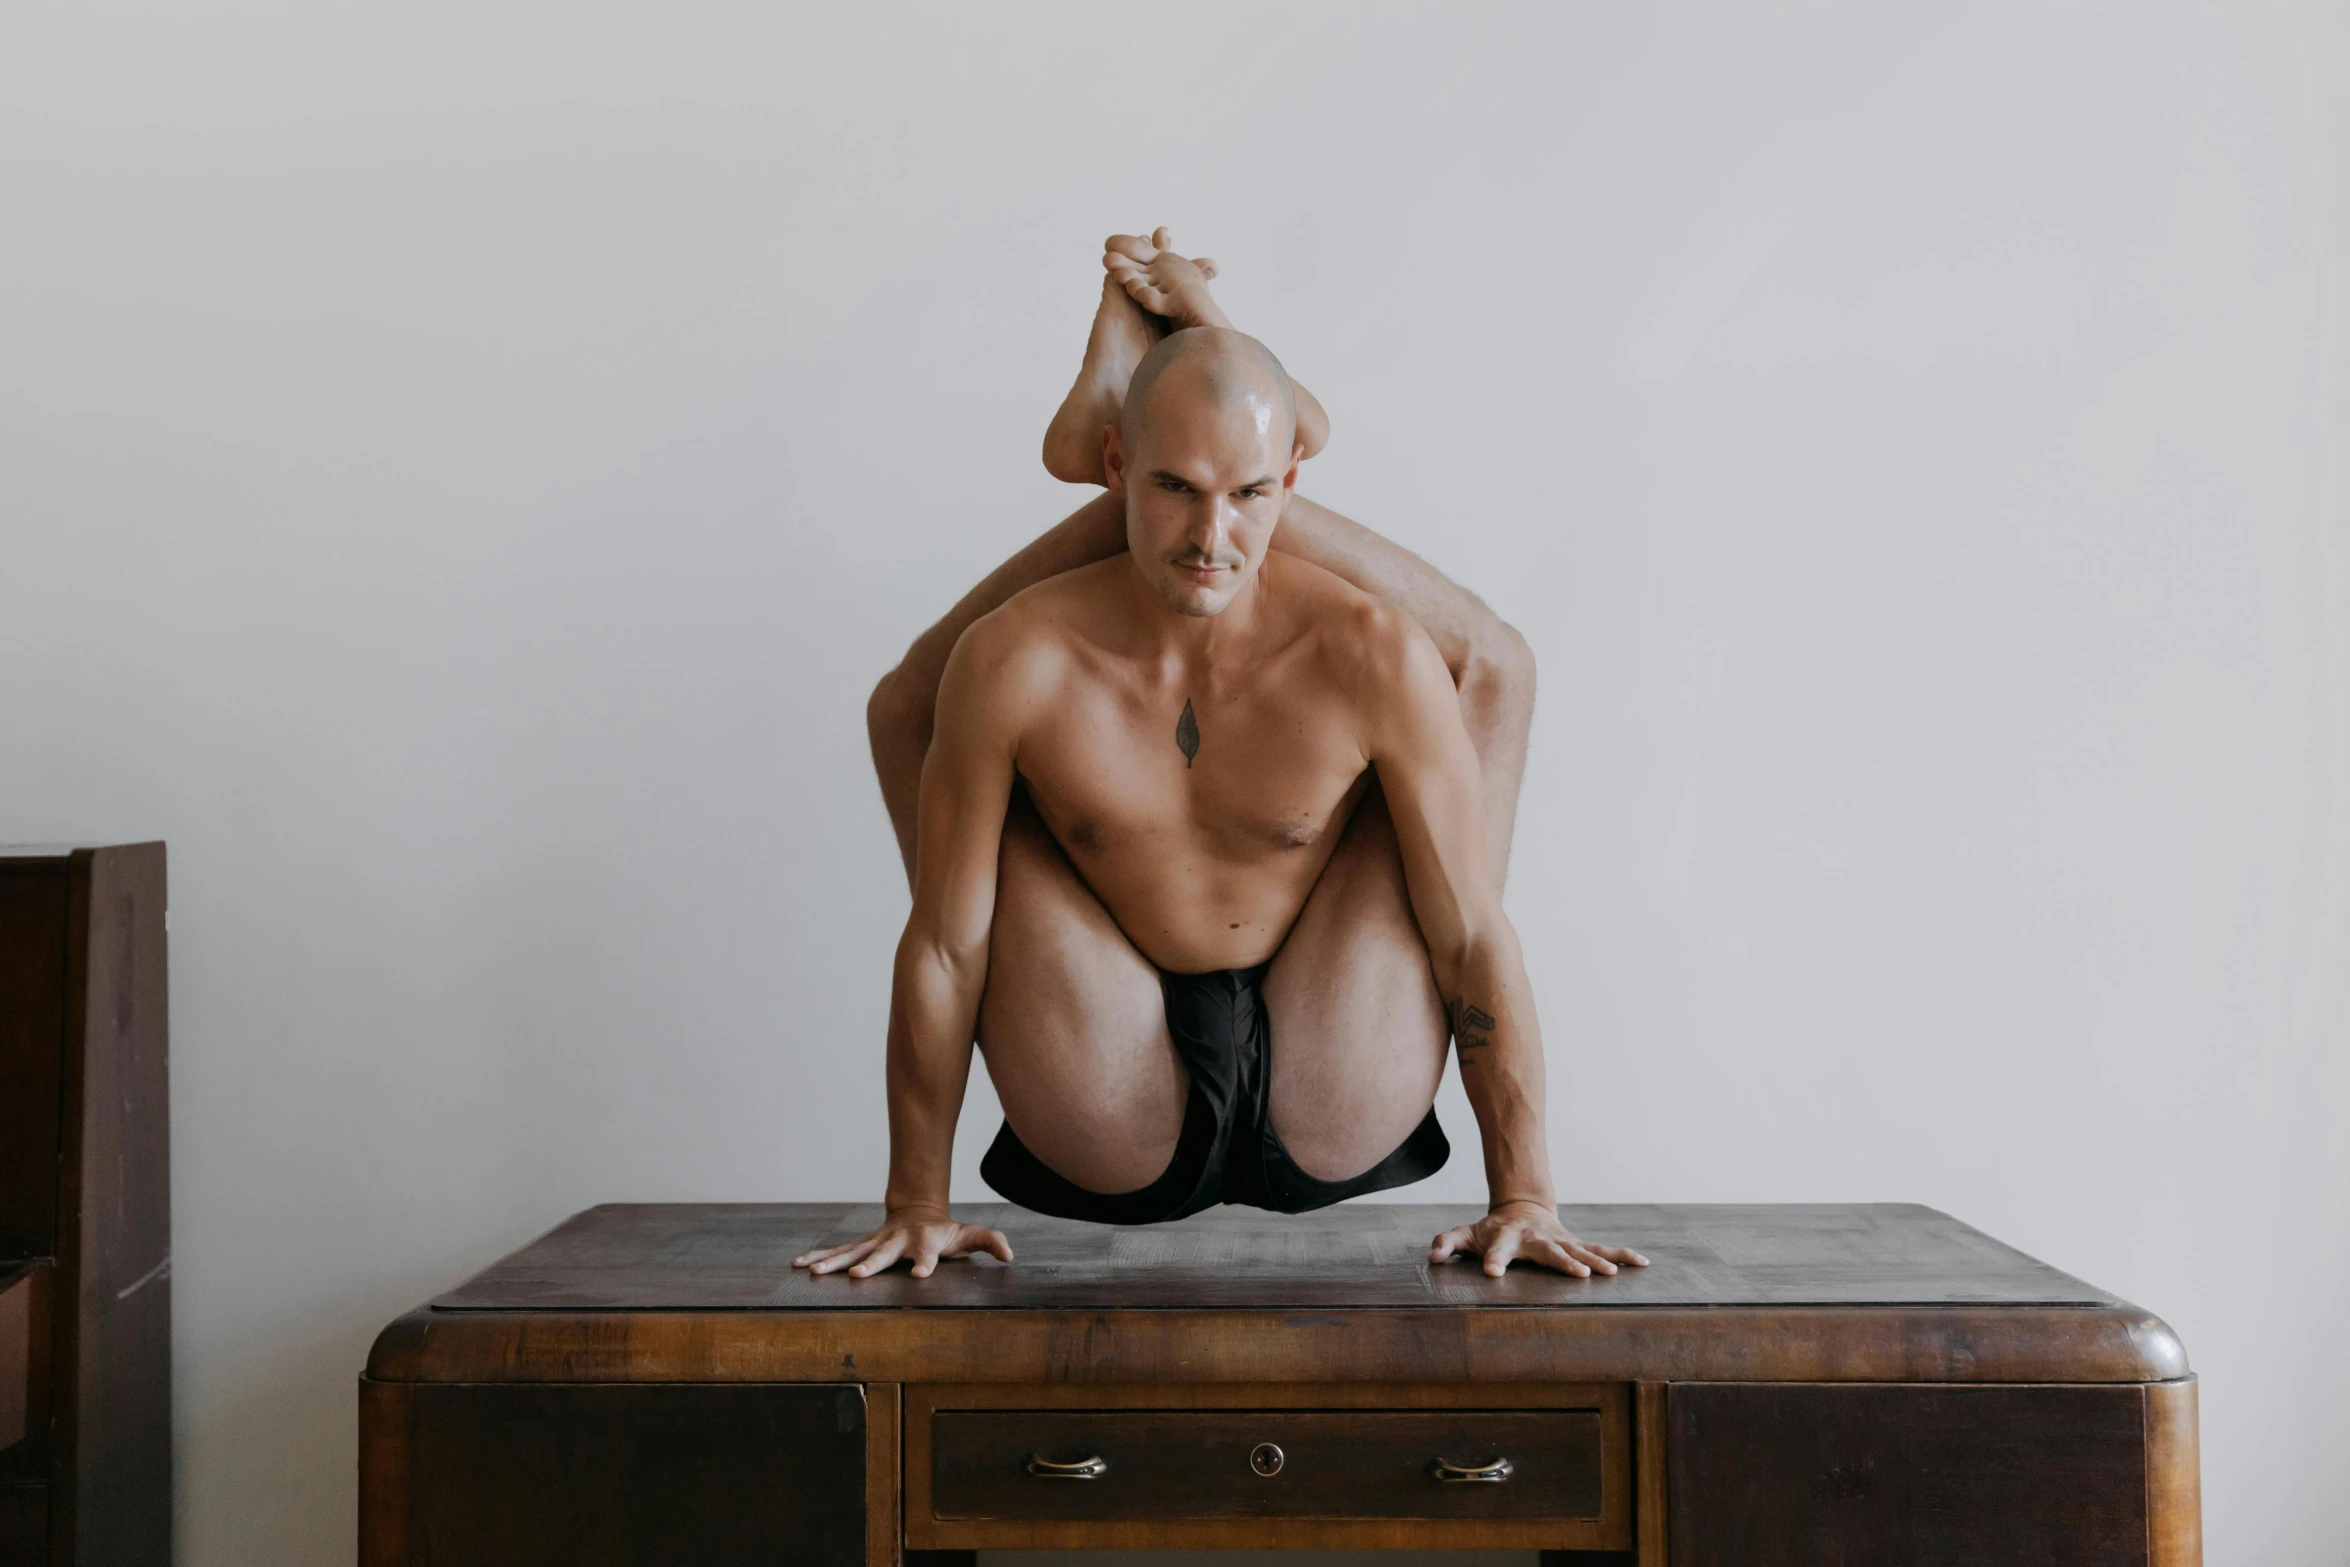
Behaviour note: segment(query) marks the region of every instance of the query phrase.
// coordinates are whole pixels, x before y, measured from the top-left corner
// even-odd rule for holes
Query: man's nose
[[[1228,497],[1217,494],[1205,497],[1205,505],[1195,517],[1190,532],[1190,540],[1196,548],[1212,558],[1224,552],[1230,541],[1233,510]]]

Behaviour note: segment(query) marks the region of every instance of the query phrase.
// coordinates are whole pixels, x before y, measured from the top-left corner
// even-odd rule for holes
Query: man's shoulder
[[[1074,569],[1024,589],[967,628],[956,649],[956,658],[989,685],[1047,685],[1067,670],[1089,637],[1089,626],[1105,606],[1113,582],[1104,569],[1121,563],[1116,559]]]
[[[1267,565],[1280,561],[1284,596],[1290,600],[1302,628],[1311,631],[1329,651],[1359,673],[1377,679],[1401,680],[1416,655],[1436,653],[1425,632],[1409,614],[1325,569],[1293,557],[1272,556]]]

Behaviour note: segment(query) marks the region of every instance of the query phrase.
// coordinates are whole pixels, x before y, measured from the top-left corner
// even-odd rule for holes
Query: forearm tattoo
[[[1191,768],[1200,744],[1200,733],[1191,702],[1187,699],[1175,731],[1176,744],[1185,756],[1187,769]]]
[[[1447,1018],[1464,1069],[1476,1062],[1475,1052],[1491,1043],[1491,1032],[1497,1027],[1498,1019],[1462,997],[1448,1000],[1445,1004]]]

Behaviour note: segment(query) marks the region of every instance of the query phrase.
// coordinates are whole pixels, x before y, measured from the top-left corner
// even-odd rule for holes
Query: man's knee
[[[927,716],[911,694],[900,670],[892,668],[875,686],[866,705],[866,720],[869,742],[877,761],[903,752],[910,745],[927,749]]]
[[[1464,709],[1473,721],[1523,724],[1530,721],[1534,705],[1537,676],[1536,658],[1529,642],[1515,627],[1495,616],[1475,636],[1467,666],[1462,673],[1460,688]]]

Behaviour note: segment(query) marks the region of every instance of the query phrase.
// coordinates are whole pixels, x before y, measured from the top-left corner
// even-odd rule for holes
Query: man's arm
[[[1370,749],[1397,833],[1410,898],[1451,1023],[1462,1081],[1481,1128],[1490,1197],[1487,1218],[1436,1237],[1430,1260],[1444,1261],[1456,1252],[1482,1255],[1486,1273],[1499,1276],[1516,1256],[1578,1276],[1646,1263],[1636,1251],[1579,1241],[1559,1222],[1546,1145],[1543,1050],[1533,1000],[1517,940],[1488,864],[1484,803],[1479,768],[1446,665],[1426,633],[1404,616],[1383,608],[1375,619],[1362,699],[1370,721]]]
[[[952,1139],[966,1089],[976,1020],[986,980],[1002,830],[1014,780],[1019,697],[1014,667],[1021,655],[995,625],[980,625],[962,638],[949,659],[939,691],[935,734],[922,769],[913,905],[896,953],[887,1040],[887,1077],[891,1151],[884,1225],[852,1245],[805,1253],[794,1262],[820,1274],[847,1268],[852,1277],[865,1277],[910,1257],[916,1277],[929,1277],[938,1259],[984,1249],[1009,1262],[1012,1250],[1000,1232],[955,1222],[948,1209]]]

